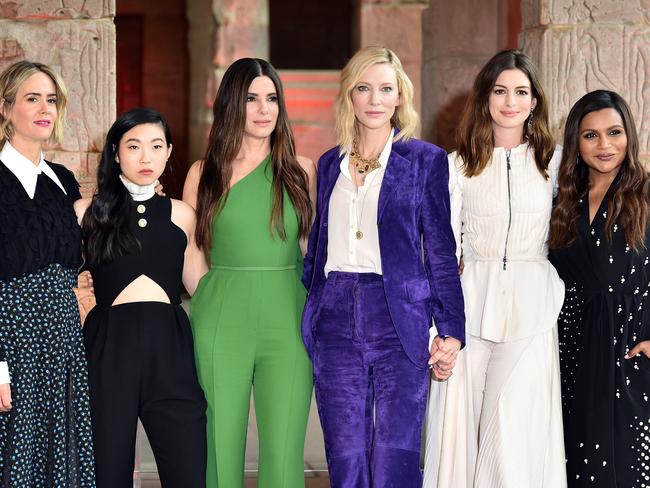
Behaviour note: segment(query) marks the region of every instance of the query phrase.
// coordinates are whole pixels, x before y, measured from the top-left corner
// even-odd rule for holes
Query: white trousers
[[[553,327],[534,336],[502,343],[490,342],[475,336],[468,336],[466,348],[460,353],[453,375],[447,382],[433,381],[428,407],[424,479],[424,488],[562,488],[567,487],[562,425],[557,328]]]

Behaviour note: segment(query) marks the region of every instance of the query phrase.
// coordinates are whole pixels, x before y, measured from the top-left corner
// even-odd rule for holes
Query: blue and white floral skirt
[[[33,273],[27,274],[7,282],[0,282],[0,360],[7,360],[11,377],[12,410],[0,414],[0,487],[50,488],[95,487],[94,466],[86,362],[77,303],[72,289],[76,283],[76,271],[54,264]]]

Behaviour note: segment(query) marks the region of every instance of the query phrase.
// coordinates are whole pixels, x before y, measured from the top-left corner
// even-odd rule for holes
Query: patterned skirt
[[[95,480],[86,363],[77,304],[72,289],[76,282],[76,271],[54,264],[40,270],[0,284],[0,359],[7,360],[11,377],[12,410],[0,414],[0,487],[49,488],[95,487]]]

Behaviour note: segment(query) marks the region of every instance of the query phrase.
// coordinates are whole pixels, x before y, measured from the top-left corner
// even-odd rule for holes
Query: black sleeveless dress
[[[205,421],[206,401],[197,379],[191,330],[188,318],[181,306],[183,260],[187,242],[186,234],[171,221],[171,202],[169,198],[155,196],[148,200],[132,203],[128,223],[140,246],[113,261],[91,267],[97,304],[88,315],[84,328],[84,334],[88,366],[98,488],[132,486],[137,420],[141,419],[154,453],[162,485],[166,487],[204,487],[205,480],[206,446]],[[157,283],[166,294],[170,302],[136,302],[112,305],[119,293],[142,274]]]
[[[19,179],[0,161],[0,360],[8,363],[11,378],[12,410],[0,414],[0,487],[26,487],[68,488],[95,487],[87,377],[78,307],[73,289],[77,281],[77,270],[81,262],[80,233],[72,203],[80,197],[78,185],[72,173],[59,164],[48,163],[65,189],[66,194],[45,173],[38,176],[34,198],[30,199]]]

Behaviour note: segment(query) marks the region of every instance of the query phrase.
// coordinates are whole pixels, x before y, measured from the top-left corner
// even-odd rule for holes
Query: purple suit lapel
[[[405,145],[399,142],[394,142],[387,164],[379,196],[377,217],[379,221],[392,195],[411,167],[410,162],[401,155],[406,149]]]

